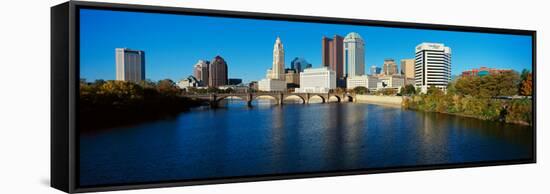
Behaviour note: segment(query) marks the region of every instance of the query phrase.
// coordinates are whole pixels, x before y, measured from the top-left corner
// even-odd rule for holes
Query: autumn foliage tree
[[[520,90],[520,94],[526,96],[530,96],[532,95],[533,85],[532,79],[532,75],[530,72],[522,82]]]
[[[482,76],[465,76],[458,78],[455,84],[456,93],[460,95],[466,96],[466,95],[486,98],[498,96],[512,96],[518,94],[518,86],[520,82],[520,77],[518,73],[513,71],[508,72],[504,72],[499,74],[493,74]]]

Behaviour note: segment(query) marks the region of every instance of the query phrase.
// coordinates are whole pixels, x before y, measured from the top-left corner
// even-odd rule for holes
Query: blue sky
[[[365,40],[365,50],[366,72],[372,64],[381,67],[385,58],[394,58],[398,63],[402,59],[414,57],[415,46],[423,42],[443,43],[452,49],[452,75],[458,75],[464,70],[484,66],[496,68],[509,68],[519,71],[525,68],[531,70],[531,37],[527,36],[411,29],[297,22],[260,20],[147,13],[82,9],[80,19],[80,76],[90,81],[97,79],[111,80],[115,79],[115,48],[128,48],[146,51],[146,78],[156,81],[167,78],[177,81],[192,74],[193,65],[200,59],[211,60],[218,54],[228,62],[229,78],[241,78],[246,82],[264,78],[266,70],[271,67],[273,45],[277,36],[280,36],[285,48],[285,65],[290,68],[290,61],[295,57],[303,57],[315,67],[321,66],[321,39],[323,35],[331,37],[335,34],[343,36],[350,32],[358,32]]]

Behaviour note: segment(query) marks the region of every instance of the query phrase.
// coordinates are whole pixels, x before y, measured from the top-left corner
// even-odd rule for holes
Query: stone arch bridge
[[[347,93],[297,93],[275,92],[259,92],[255,93],[230,93],[196,94],[188,94],[183,96],[196,99],[208,100],[209,104],[213,107],[217,107],[219,102],[224,99],[236,97],[246,102],[250,107],[252,102],[252,101],[260,97],[269,97],[275,100],[278,105],[284,105],[284,100],[293,97],[298,97],[302,102],[302,104],[309,104],[311,99],[315,97],[319,97],[322,101],[322,103],[327,103],[331,99],[335,98],[337,103],[344,102],[356,102],[355,94]]]

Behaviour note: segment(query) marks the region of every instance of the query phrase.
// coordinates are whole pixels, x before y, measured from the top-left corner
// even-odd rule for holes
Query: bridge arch
[[[247,101],[246,96],[232,95],[224,95],[226,96],[221,96],[215,100],[218,102],[219,102],[225,99],[232,98],[237,98],[241,100],[246,102]]]
[[[355,98],[354,96],[347,94],[346,93],[343,97],[343,101],[341,102],[354,102]]]
[[[323,103],[327,102],[328,99],[324,99],[326,98],[321,95],[316,94],[314,95],[309,96],[308,103],[310,103],[312,98],[319,97],[321,99],[321,103]]]
[[[279,104],[280,100],[278,96],[270,94],[258,94],[260,95],[255,95],[251,100],[251,101],[261,99],[267,97],[270,99],[274,100],[275,102],[275,104]]]
[[[341,102],[341,97],[336,95],[330,95],[328,98],[327,102]],[[336,101],[331,101],[332,99],[336,99]]]
[[[292,97],[298,97],[304,105],[306,102],[306,100],[303,96],[295,94],[290,94],[292,95],[288,95],[284,97],[283,101],[288,99]]]

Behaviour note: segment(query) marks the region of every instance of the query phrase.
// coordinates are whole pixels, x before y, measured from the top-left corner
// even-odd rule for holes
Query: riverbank
[[[497,99],[466,96],[438,94],[439,95],[417,95],[410,97],[404,97],[403,102],[403,108],[426,112],[435,112],[473,118],[484,120],[488,120],[529,126],[532,125],[532,103],[531,99]]]
[[[403,98],[400,96],[387,96],[367,95],[356,95],[356,99],[355,102],[359,103],[374,104],[387,106],[400,107],[402,106]]]
[[[356,95],[356,103],[374,104],[379,105],[396,107],[425,112],[435,112],[484,120],[489,120],[515,124],[525,125],[529,126],[532,125],[532,103],[530,99],[513,99],[509,100],[468,97],[464,97],[449,95],[430,96],[428,95],[416,95],[411,97],[395,96],[361,95]]]
[[[78,123],[81,131],[94,131],[101,130],[128,125],[132,125],[154,120],[174,117],[182,112],[190,110],[192,108],[204,105],[206,102],[199,100],[192,99],[184,97],[170,96],[158,96],[154,98],[137,100],[126,100],[125,103],[117,103],[121,101],[114,101],[111,103],[99,103],[98,101],[92,102],[81,99],[79,110],[79,116]]]

